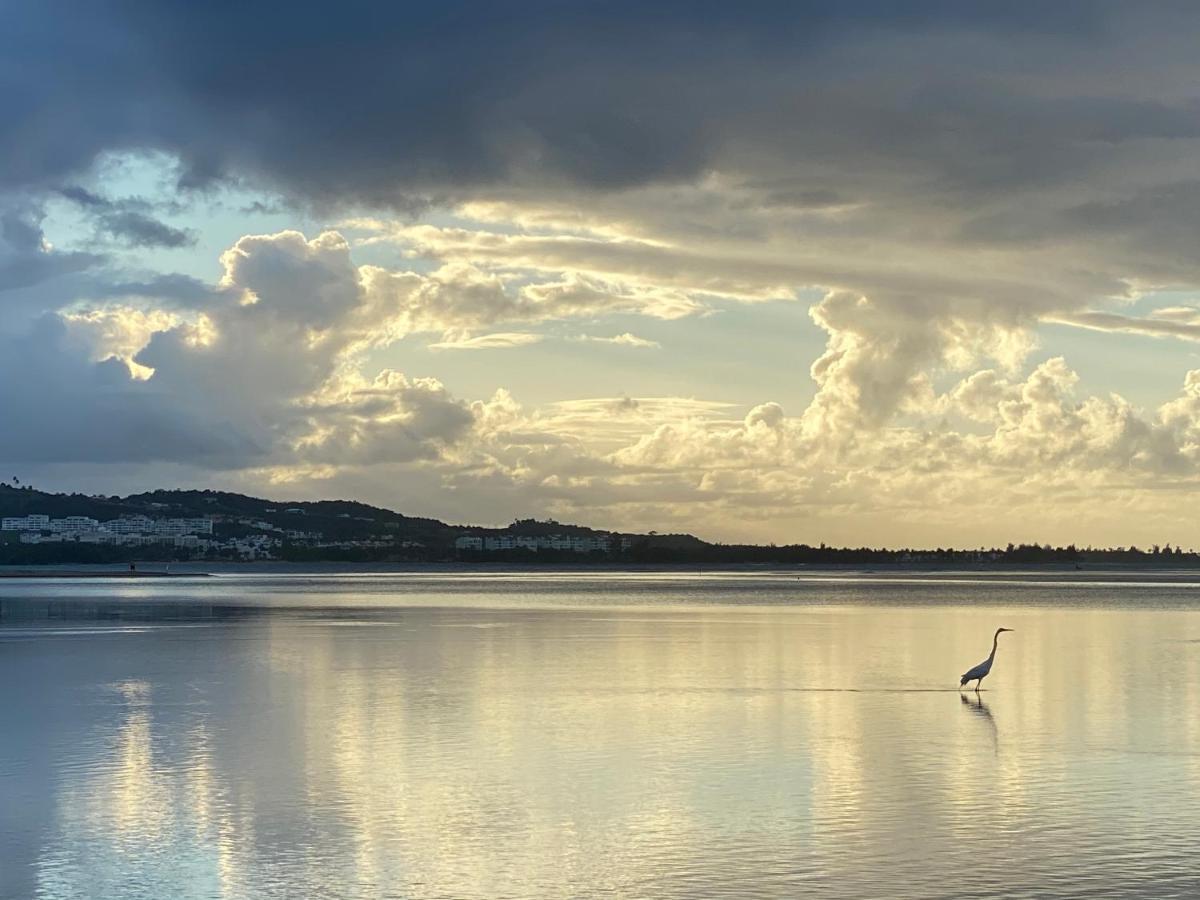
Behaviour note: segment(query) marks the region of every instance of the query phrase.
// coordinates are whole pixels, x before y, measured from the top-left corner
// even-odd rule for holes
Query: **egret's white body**
[[[961,676],[960,688],[964,686],[971,681],[976,681],[975,691],[978,691],[983,678],[989,674],[993,664],[998,644],[998,637],[1000,633],[1013,630],[1006,628],[998,628],[994,636],[992,649],[987,659],[969,670]]]

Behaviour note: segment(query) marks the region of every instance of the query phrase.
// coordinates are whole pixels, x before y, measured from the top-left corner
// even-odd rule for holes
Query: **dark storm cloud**
[[[96,299],[129,296],[152,298],[166,306],[175,305],[190,307],[199,307],[212,302],[221,294],[219,290],[201,280],[182,274],[155,275],[142,281],[118,280],[99,284],[93,292],[80,294]]]
[[[84,169],[102,151],[156,147],[183,159],[182,185],[195,187],[227,174],[252,175],[298,198],[404,205],[504,182],[614,189],[651,182],[691,179],[711,167],[735,170],[819,162],[847,171],[874,166],[885,153],[921,174],[940,165],[958,183],[1012,181],[1070,167],[1075,142],[1195,134],[1194,111],[1167,98],[1156,105],[1103,99],[1104,54],[1122,43],[1129,16],[1107,2],[979,6],[952,2],[771,4],[542,2],[517,4],[231,3],[58,1],[9,8],[0,39],[0,89],[6,126],[0,133],[0,179],[14,186],[49,184]],[[1018,79],[1039,68],[1075,93],[1092,91],[1076,77],[1094,70],[1100,99],[1062,104],[1034,96]],[[127,214],[111,224],[130,240],[175,247],[182,236]],[[1170,18],[1167,6],[1140,7],[1134,26]],[[1178,22],[1158,22],[1165,33],[1180,35]],[[957,161],[964,149],[979,157],[972,165]]]
[[[11,250],[23,253],[41,251],[44,236],[40,223],[41,214],[39,210],[26,204],[22,204],[0,211],[0,236]]]
[[[195,234],[189,230],[175,228],[136,210],[116,210],[100,216],[100,227],[114,237],[131,246],[174,248],[193,245],[196,240]]]
[[[131,382],[126,365],[114,358],[93,362],[74,344],[60,317],[49,314],[38,319],[27,333],[0,336],[0,409],[4,410],[6,427],[0,429],[0,458],[13,461],[80,462],[148,461],[158,459],[173,459],[212,465],[229,464],[262,455],[264,451],[246,431],[222,422],[207,421],[148,383]],[[29,390],[30,383],[36,383],[37,391]]]
[[[174,248],[189,246],[195,243],[196,235],[191,230],[172,227],[149,214],[151,206],[148,202],[134,198],[110,200],[78,186],[69,186],[58,191],[63,197],[74,202],[94,219],[97,229],[129,246],[147,248],[153,247]]]
[[[0,204],[0,292],[7,293],[30,287],[67,275],[84,271],[103,261],[103,257],[94,253],[53,251],[46,248],[42,226],[43,211],[40,205],[28,200],[15,200]],[[5,296],[5,303],[0,308],[2,314],[12,303],[11,298]]]

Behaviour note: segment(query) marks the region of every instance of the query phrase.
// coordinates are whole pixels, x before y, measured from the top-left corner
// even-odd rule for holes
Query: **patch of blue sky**
[[[1037,330],[1040,345],[1027,361],[1027,370],[1052,357],[1061,356],[1081,378],[1076,393],[1081,399],[1088,394],[1118,394],[1137,407],[1150,411],[1181,393],[1187,371],[1200,368],[1200,344],[1177,338],[1092,330],[1054,323],[1042,323]]]
[[[1148,315],[1157,310],[1174,307],[1200,307],[1200,294],[1194,291],[1160,291],[1144,294],[1131,303],[1117,308],[1114,311],[1127,315],[1136,316]]]
[[[211,283],[221,276],[220,255],[245,234],[276,232],[289,228],[317,234],[322,225],[302,210],[290,208],[268,194],[223,185],[207,191],[180,192],[176,186],[179,173],[175,159],[160,153],[110,155],[97,162],[90,172],[70,181],[112,202],[133,199],[146,202],[146,213],[174,228],[187,230],[195,236],[195,242],[179,247],[130,247],[97,231],[95,220],[75,202],[52,194],[47,200],[43,228],[47,241],[61,249],[102,249],[111,255],[114,265],[125,271],[188,275]]]

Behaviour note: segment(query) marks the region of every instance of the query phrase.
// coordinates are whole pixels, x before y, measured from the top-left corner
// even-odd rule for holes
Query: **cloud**
[[[45,214],[43,208],[35,202],[27,199],[0,197],[0,293],[28,287],[92,268],[103,261],[102,255],[86,252],[64,252],[56,250],[46,241],[42,226]]]
[[[519,331],[471,333],[495,321],[541,321],[595,312],[590,305],[531,294],[529,284],[512,289],[497,276],[457,263],[423,274],[355,264],[347,241],[335,231],[309,238],[295,231],[243,236],[221,255],[222,276],[214,286],[176,277],[110,283],[39,321],[33,330],[11,336],[25,351],[9,355],[11,379],[28,369],[33,352],[56,378],[28,383],[21,403],[13,403],[8,427],[24,436],[7,447],[13,461],[84,459],[91,439],[74,428],[94,428],[97,411],[105,409],[114,426],[98,454],[107,461],[163,460],[222,469],[371,464],[447,456],[472,433],[476,416],[492,421],[496,414],[450,397],[438,381],[386,370],[372,375],[363,371],[363,354],[415,331],[440,331],[444,337],[434,349],[495,349],[525,346],[544,339],[542,334]],[[562,442],[568,407],[544,419],[521,423],[521,429],[546,444]],[[665,408],[657,401],[639,401],[640,415],[661,416]],[[640,339],[625,333],[609,341],[640,347]],[[88,414],[58,418],[59,409],[88,408]],[[221,435],[189,443],[183,435]]]
[[[187,308],[200,308],[217,302],[220,293],[218,288],[192,276],[173,273],[169,274],[156,274],[142,280],[129,280],[114,278],[81,286],[73,292],[75,300],[94,301],[116,298],[138,298],[152,301],[160,305]]]
[[[318,7],[268,4],[231,27],[223,13],[178,2],[101,11],[83,2],[13,12],[2,49],[19,76],[5,85],[9,126],[0,148],[6,180],[29,183],[81,169],[105,149],[145,145],[183,157],[182,181],[199,185],[229,172],[252,173],[306,197],[410,203],[412,196],[505,183],[568,183],[608,190],[695,178],[712,169],[801,166],[850,171],[890,145],[897,176],[904,178],[941,166],[940,190],[977,189],[1066,177],[1072,164],[1140,139],[1185,139],[1196,132],[1182,95],[1145,77],[1145,68],[1180,56],[1195,31],[1189,16],[1168,6],[1131,10],[1118,4],[1070,4],[1066,14],[1021,2],[1005,15],[966,13],[935,2],[910,3],[902,13],[880,2],[850,11],[835,4],[771,5],[750,11],[670,4],[653,10],[631,3],[546,9],[536,5],[500,20],[481,2],[440,10],[381,12],[355,0],[333,25]],[[1059,91],[1036,90],[1022,74],[1038,75]],[[228,49],[219,66],[202,48],[220,44]],[[1068,93],[1086,74],[1089,96]],[[61,113],[48,123],[37,111],[50,108]],[[1015,152],[1012,134],[1030,136]]]
[[[17,463],[141,463],[163,460],[197,463],[210,467],[237,466],[246,459],[260,457],[266,451],[253,434],[233,426],[219,414],[219,404],[211,404],[208,416],[186,397],[160,391],[148,381],[134,380],[126,364],[113,356],[95,362],[89,337],[55,315],[47,315],[26,333],[0,336],[0,406],[5,412],[6,426],[0,430],[0,457]]]
[[[148,211],[151,206],[147,202],[133,198],[110,200],[78,186],[69,186],[58,191],[62,196],[71,201],[90,215],[99,230],[131,247],[148,248],[177,248],[189,246],[196,242],[197,237],[194,231],[171,226],[151,216]]]
[[[629,332],[609,337],[582,335],[575,339],[586,342],[609,344],[641,349],[658,349],[662,347],[659,342],[639,337]]]
[[[439,350],[475,350],[508,349],[529,345],[544,340],[544,335],[525,332],[500,332],[472,337],[462,337],[447,341],[436,342],[428,345],[430,349]]]
[[[1200,313],[1189,308],[1168,308],[1146,317],[1136,317],[1110,312],[1087,310],[1074,313],[1057,314],[1048,321],[1099,331],[1128,333],[1157,337],[1172,337],[1193,341],[1200,341]]]
[[[295,444],[296,457],[308,464],[326,464],[339,467],[438,459],[445,449],[467,435],[474,424],[474,417],[469,408],[449,395],[442,384],[434,379],[411,379],[393,370],[384,370],[369,382],[357,376],[347,376],[328,386],[316,397],[304,403],[304,410],[310,418],[312,430]]]
[[[525,346],[546,340],[546,335],[528,332],[499,332],[481,335],[455,335],[450,339],[428,344],[429,349],[438,350],[474,350],[507,349]],[[590,343],[598,343],[642,349],[660,348],[661,344],[626,332],[612,337],[585,335],[572,336],[569,340]]]
[[[196,241],[196,234],[189,230],[175,228],[136,210],[120,210],[103,214],[99,219],[100,226],[112,236],[121,240],[134,247],[153,247],[176,248],[193,245]]]
[[[60,318],[70,332],[86,344],[93,360],[119,359],[127,365],[134,377],[147,378],[153,374],[153,370],[134,363],[134,358],[149,342],[156,333],[168,331],[183,325],[184,321],[179,315],[157,308],[144,309],[128,306],[108,305],[84,311],[61,313]],[[201,318],[192,321],[189,325],[201,333],[208,325],[208,320]]]
[[[327,232],[310,240],[295,231],[243,237],[221,256],[223,275],[201,311],[105,303],[44,316],[31,332],[13,336],[0,364],[0,376],[10,388],[4,399],[8,437],[0,451],[13,462],[39,460],[173,461],[220,469],[293,464],[311,459],[324,460],[336,449],[348,459],[422,459],[456,438],[471,417],[466,406],[449,398],[438,383],[387,371],[364,381],[353,361],[392,311],[377,308],[341,236]],[[31,382],[28,372],[44,373]]]
[[[526,295],[534,303],[569,309],[638,309],[658,318],[670,320],[702,312],[706,307],[696,294],[754,302],[791,296],[796,282],[808,283],[813,272],[800,262],[774,261],[740,255],[722,256],[657,241],[563,234],[515,235],[498,233],[478,228],[443,228],[427,225],[384,225],[376,239],[396,242],[423,256],[489,269],[562,273],[560,281],[531,286]]]

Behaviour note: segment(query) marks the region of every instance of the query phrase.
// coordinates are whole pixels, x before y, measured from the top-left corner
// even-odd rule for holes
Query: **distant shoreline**
[[[0,565],[0,580],[69,578],[74,579],[205,578],[237,573],[276,574],[324,573],[333,574],[440,574],[505,575],[638,573],[672,575],[755,574],[802,578],[821,575],[889,578],[913,576],[944,578],[972,575],[1002,578],[1029,575],[1053,575],[1077,577],[1087,580],[1107,576],[1200,576],[1200,564],[1173,564],[1153,561],[1069,563],[1065,562],[974,561],[861,563],[854,562],[798,563],[736,562],[707,563],[570,560],[545,561],[493,559],[463,561],[365,561],[315,560],[300,562],[284,560],[221,560],[205,563],[178,561],[169,566],[156,560],[134,570],[101,563]]]
[[[210,573],[198,572],[137,571],[123,570],[118,571],[106,570],[58,570],[48,568],[44,570],[25,570],[10,572],[0,571],[0,579],[35,579],[58,578],[181,578],[211,577]]]

